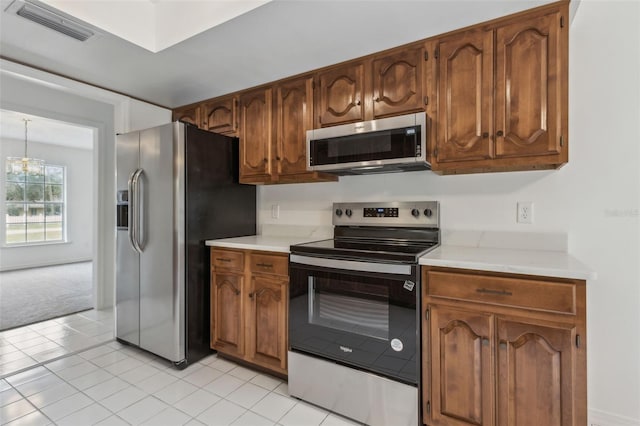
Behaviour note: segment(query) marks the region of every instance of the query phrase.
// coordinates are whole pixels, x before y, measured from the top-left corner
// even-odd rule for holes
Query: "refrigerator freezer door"
[[[139,318],[140,314],[139,307],[139,256],[132,246],[130,240],[128,227],[123,227],[117,231],[116,238],[117,253],[116,258],[116,307],[115,311],[116,323],[116,337],[132,344],[139,345]],[[128,196],[129,181],[138,167],[139,155],[139,132],[117,135],[116,155],[117,159],[117,170],[116,177],[117,193],[121,194],[119,202],[124,203]],[[126,225],[131,226],[130,219]]]
[[[185,359],[184,311],[185,305],[184,276],[184,224],[184,192],[184,140],[174,140],[174,127],[184,124],[171,123],[166,125],[142,131],[140,138],[140,167],[143,171],[139,180],[140,204],[137,208],[141,216],[139,232],[143,239],[143,250],[140,256],[140,347],[174,362],[179,362]]]
[[[138,346],[140,342],[139,335],[139,300],[140,296],[139,287],[139,255],[132,247],[126,230],[118,230],[116,238],[117,251],[116,262],[116,307],[115,311],[116,323],[116,337],[127,342]]]

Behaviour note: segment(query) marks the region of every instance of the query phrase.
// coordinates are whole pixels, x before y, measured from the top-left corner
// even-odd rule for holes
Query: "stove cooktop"
[[[370,260],[391,263],[404,263],[415,264],[420,256],[438,246],[440,241],[439,220],[439,203],[435,201],[418,201],[414,202],[380,202],[334,203],[333,208],[334,238],[291,246],[291,253],[317,257],[337,258],[364,261]]]
[[[365,239],[359,240],[350,239],[346,240],[340,239],[328,239],[307,243],[299,244],[291,247],[291,253],[296,254],[305,254],[314,256],[341,258],[360,260],[382,260],[391,262],[412,263],[416,263],[419,257],[436,247],[439,243],[420,241],[421,242],[397,241],[389,241]]]

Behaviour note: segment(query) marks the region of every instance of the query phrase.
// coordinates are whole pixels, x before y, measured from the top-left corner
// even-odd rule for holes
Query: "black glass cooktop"
[[[342,258],[360,260],[366,260],[370,259],[387,261],[392,262],[413,263],[417,262],[417,258],[431,249],[438,245],[437,243],[428,241],[396,241],[369,239],[349,239],[330,239],[295,245],[290,248],[292,254],[302,254],[336,258]]]

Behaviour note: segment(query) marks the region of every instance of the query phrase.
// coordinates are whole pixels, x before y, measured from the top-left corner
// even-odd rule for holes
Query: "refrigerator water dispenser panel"
[[[128,229],[128,190],[122,190],[117,192],[117,219],[116,217],[117,225],[117,229]]]

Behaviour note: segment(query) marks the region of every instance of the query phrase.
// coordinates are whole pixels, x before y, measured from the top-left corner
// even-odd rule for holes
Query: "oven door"
[[[382,375],[408,384],[417,385],[419,368],[419,319],[420,283],[416,265],[399,264],[333,259],[292,254],[290,260],[289,340],[291,350],[312,355]]]

